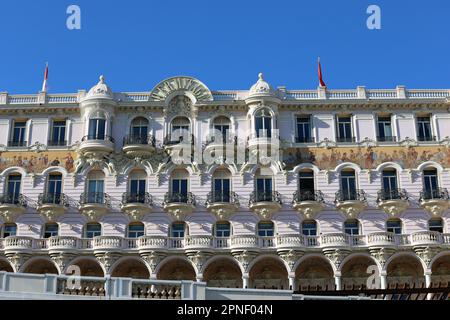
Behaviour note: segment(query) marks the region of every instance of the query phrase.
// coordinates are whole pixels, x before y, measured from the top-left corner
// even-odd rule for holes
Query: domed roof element
[[[100,98],[113,99],[114,95],[111,89],[106,85],[104,76],[102,74],[99,78],[99,82],[94,86],[90,89],[86,97],[87,98]]]
[[[250,96],[261,95],[276,95],[275,90],[271,87],[269,83],[267,83],[264,79],[263,73],[259,73],[258,78],[259,78],[257,82],[251,87],[249,94]]]

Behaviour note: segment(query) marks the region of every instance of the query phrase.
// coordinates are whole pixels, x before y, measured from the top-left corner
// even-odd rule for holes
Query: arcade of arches
[[[201,275],[197,275],[195,269],[190,261],[181,257],[170,257],[161,261],[157,268],[155,277],[160,280],[180,280],[205,281],[209,287],[219,287],[238,288],[242,287],[268,289],[285,289],[294,288],[295,290],[306,291],[312,288],[333,289],[348,289],[366,287],[369,276],[368,268],[377,264],[370,255],[356,254],[348,257],[342,264],[338,274],[334,272],[331,262],[324,256],[314,255],[306,255],[290,273],[284,262],[276,256],[262,257],[250,264],[248,273],[243,274],[237,260],[230,256],[223,257],[219,256],[206,265]],[[384,287],[394,287],[398,285],[405,285],[419,287],[430,283],[434,285],[450,283],[450,254],[445,254],[434,260],[426,276],[421,262],[418,257],[406,254],[393,255],[387,263],[385,270],[381,273],[385,283]],[[114,277],[130,277],[140,279],[150,279],[150,270],[140,257],[130,257],[119,260],[113,265],[109,274]],[[53,261],[45,257],[36,257],[25,262],[21,269],[23,273],[44,274],[59,274],[58,269]],[[75,265],[80,268],[81,276],[101,277],[105,276],[102,266],[94,257],[80,257],[73,260],[67,265]],[[0,258],[0,271],[13,272],[12,264],[5,258]]]

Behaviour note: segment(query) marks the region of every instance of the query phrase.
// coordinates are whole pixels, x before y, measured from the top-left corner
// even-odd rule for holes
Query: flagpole
[[[46,66],[44,74],[44,79],[42,87],[42,91],[40,91],[46,93],[47,91],[47,87],[48,71],[48,62],[46,62]]]

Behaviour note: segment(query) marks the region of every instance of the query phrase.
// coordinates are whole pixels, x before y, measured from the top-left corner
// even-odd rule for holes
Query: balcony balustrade
[[[82,138],[78,150],[82,155],[89,156],[94,156],[98,157],[107,155],[114,151],[114,147],[115,141],[111,136],[105,135],[87,135]]]
[[[432,215],[435,216],[441,216],[449,207],[449,194],[447,188],[438,188],[429,190],[425,189],[420,192],[420,196],[419,201],[421,207]]]
[[[298,143],[315,143],[315,138],[313,137],[301,137],[297,136],[296,138],[295,136],[295,142]]]
[[[354,190],[340,190],[336,192],[335,202],[337,209],[341,211],[347,218],[356,218],[367,206],[366,195],[363,190],[356,189]]]
[[[232,191],[213,191],[207,194],[206,206],[207,210],[215,214],[218,220],[226,220],[238,209],[240,204],[238,195]]]
[[[356,142],[356,138],[354,137],[337,137],[336,140],[336,142],[341,143],[354,143]]]
[[[28,146],[28,142],[26,141],[8,141],[8,147],[13,148],[23,148]]]
[[[281,195],[277,191],[267,192],[263,192],[255,191],[251,193],[249,203],[249,208],[260,216],[261,218],[266,220],[271,218],[273,214],[277,212],[281,209],[282,205]]]
[[[382,136],[377,136],[377,141],[380,142],[395,142],[397,141],[397,137],[395,136],[386,136],[380,137]]]
[[[68,142],[64,140],[49,140],[47,144],[50,147],[64,147],[68,146]]]
[[[297,210],[307,218],[312,220],[316,214],[323,210],[324,206],[324,197],[322,191],[300,190],[294,193],[293,198],[293,207]]]

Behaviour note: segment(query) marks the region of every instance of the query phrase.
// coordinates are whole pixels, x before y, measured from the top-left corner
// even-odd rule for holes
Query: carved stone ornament
[[[290,251],[279,252],[279,256],[287,263],[290,269],[290,271],[294,271],[294,267],[296,263],[301,256],[303,256],[303,252],[299,252],[294,250],[288,250]]]
[[[54,253],[50,254],[50,256],[53,261],[56,265],[58,265],[60,271],[63,272],[75,256],[75,254],[62,253],[58,252],[59,253]]]
[[[328,149],[333,148],[337,146],[337,143],[334,141],[332,141],[327,138],[323,139],[325,140],[320,141],[317,145],[318,147]]]
[[[377,142],[373,140],[368,138],[369,137],[365,137],[363,140],[358,143],[359,146],[367,148],[371,147],[375,147],[377,146]]]
[[[400,141],[400,145],[403,147],[416,147],[418,145],[417,141],[408,137],[407,136],[404,140]]]
[[[164,259],[165,255],[159,253],[154,251],[152,251],[148,254],[142,254],[141,256],[144,261],[146,261],[150,268],[152,273],[154,273],[156,269],[160,262]]]
[[[29,147],[29,150],[34,152],[39,153],[44,152],[48,150],[47,146],[37,141],[34,144]]]
[[[14,253],[10,254],[6,253],[6,257],[7,259],[11,264],[16,272],[18,272],[23,264],[30,258],[30,255],[21,253]]]
[[[165,101],[170,94],[176,91],[187,91],[192,93],[198,101],[213,101],[213,96],[210,90],[203,83],[196,79],[191,77],[174,77],[165,80],[156,85],[154,89],[150,92],[151,99],[158,101]]]
[[[420,258],[421,260],[425,262],[426,265],[430,268],[431,268],[431,262],[434,257],[439,253],[440,249],[435,247],[430,247],[428,246],[424,248],[415,248],[416,253]]]
[[[339,269],[340,266],[345,257],[349,254],[349,252],[345,250],[340,249],[336,249],[334,250],[326,250],[324,251],[324,255],[330,259],[337,269]]]
[[[196,252],[188,255],[188,257],[192,263],[196,266],[197,270],[202,270],[203,266],[210,257],[211,256],[210,254],[199,251]]]
[[[233,254],[233,255],[238,262],[242,265],[243,268],[247,273],[249,265],[254,258],[256,257],[256,253],[245,250],[239,253]]]
[[[383,268],[386,263],[386,261],[392,256],[395,251],[396,250],[385,248],[378,248],[376,249],[370,249],[370,253],[379,263]]]
[[[108,252],[104,252],[106,253],[96,254],[97,261],[98,259],[99,263],[101,263],[107,272],[108,273],[110,273],[110,269],[113,264],[120,258],[120,255],[114,253]]]

